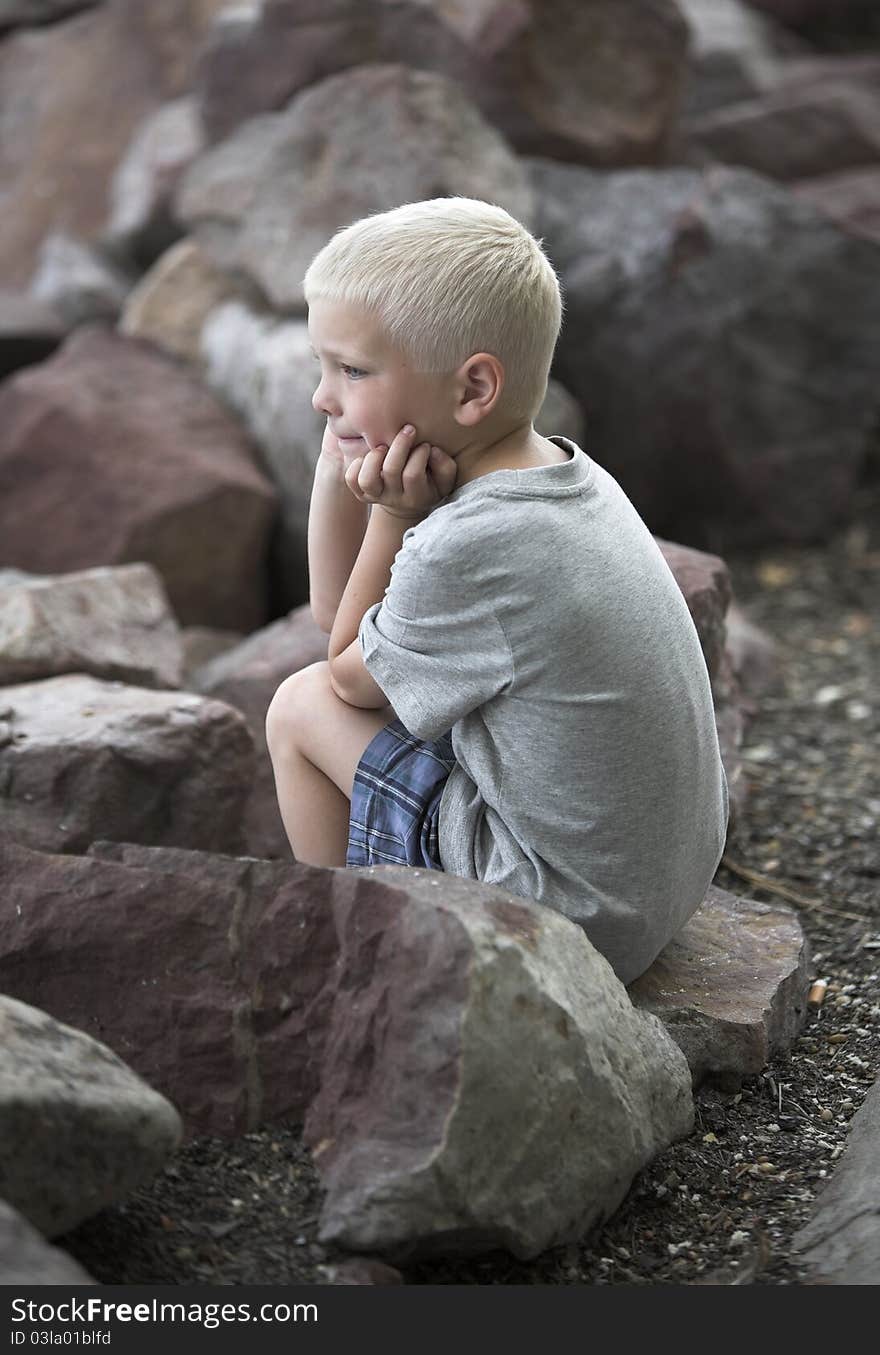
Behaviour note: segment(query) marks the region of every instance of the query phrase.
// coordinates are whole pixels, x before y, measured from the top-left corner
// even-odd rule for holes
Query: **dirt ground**
[[[733,1093],[705,1087],[698,1092],[695,1130],[640,1173],[616,1215],[588,1237],[523,1264],[504,1254],[404,1267],[403,1282],[423,1284],[798,1284],[808,1282],[791,1244],[843,1152],[850,1121],[880,1069],[880,757],[880,475],[875,470],[861,492],[854,520],[826,546],[765,549],[728,556],[737,599],[778,645],[785,688],[763,701],[745,739],[744,760],[750,791],[745,811],[731,833],[716,884],[734,893],[796,907],[812,948],[812,975],[828,979],[827,995],[790,1053]],[[203,1138],[188,1144],[152,1183],[57,1241],[105,1284],[276,1285],[328,1283],[342,1254],[316,1240],[322,1190],[295,1126],[281,1125],[231,1141]]]

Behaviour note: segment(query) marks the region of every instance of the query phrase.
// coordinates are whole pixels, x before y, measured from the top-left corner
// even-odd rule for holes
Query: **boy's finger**
[[[384,454],[376,450],[370,450],[363,459],[357,482],[362,491],[377,495],[381,494],[383,486],[383,478],[382,471]]]
[[[412,449],[416,431],[413,425],[407,424],[394,438],[385,456],[384,467],[389,474],[399,475],[407,461]]]
[[[430,451],[430,443],[421,443],[410,453],[402,472],[402,483],[404,487],[412,485],[423,479],[426,475]]]

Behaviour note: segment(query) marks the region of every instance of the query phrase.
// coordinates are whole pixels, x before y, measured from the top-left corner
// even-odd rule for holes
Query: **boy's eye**
[[[348,377],[353,380],[357,380],[367,375],[365,370],[346,364],[340,364],[342,372]]]

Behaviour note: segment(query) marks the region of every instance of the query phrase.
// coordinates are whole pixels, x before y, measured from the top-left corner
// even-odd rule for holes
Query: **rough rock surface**
[[[200,365],[202,328],[213,311],[232,299],[240,297],[245,287],[240,277],[235,279],[214,264],[194,240],[187,238],[171,246],[149,269],[129,295],[119,326],[122,333],[149,341],[167,353],[195,365]],[[238,355],[243,361],[249,357],[246,351]]]
[[[799,196],[827,215],[842,228],[866,237],[880,244],[880,165],[865,167],[826,174],[814,179],[800,180],[790,186]]]
[[[65,336],[66,329],[58,316],[49,308],[26,293],[5,291],[0,291],[0,380],[21,367],[43,361],[54,351]]]
[[[879,1080],[873,1086],[852,1121],[844,1153],[831,1181],[819,1196],[810,1219],[795,1237],[794,1243],[810,1269],[812,1283],[826,1285],[880,1285],[880,1179],[877,1172],[878,1153],[880,1149],[880,1084]]]
[[[223,703],[185,692],[152,691],[77,674],[3,688],[0,694],[3,734],[0,750],[0,801],[3,831],[32,847],[47,851],[82,852],[98,838],[234,852],[241,843],[243,811],[253,772],[253,745],[242,715]]]
[[[528,225],[533,215],[532,194],[526,172],[506,142],[450,80],[424,71],[384,64],[364,67],[323,80],[297,95],[284,111],[250,119],[224,142],[198,158],[183,179],[176,201],[175,211],[219,266],[246,274],[261,287],[275,309],[294,310],[303,308],[302,277],[312,258],[335,231],[363,215],[422,198],[449,195],[481,197],[498,203]]]
[[[60,1249],[49,1245],[38,1231],[10,1206],[0,1199],[0,1285],[8,1286],[55,1285],[77,1285],[97,1283],[73,1258]]]
[[[593,454],[617,477],[654,533],[720,552],[735,543],[821,539],[849,512],[879,403],[876,378],[880,325],[880,251],[876,245],[842,232],[786,190],[746,172],[718,166],[704,173],[688,170],[596,174],[581,167],[531,161],[541,209],[538,231],[561,275],[567,300],[566,322],[556,357],[555,372],[585,409]]]
[[[68,16],[72,13],[103,2],[103,0],[0,0],[0,32],[7,28],[18,26],[31,26],[49,23]]]
[[[265,737],[266,712],[276,689],[287,676],[327,657],[328,636],[316,626],[308,606],[303,606],[254,634],[210,661],[190,676],[190,685],[193,690],[227,703],[243,713],[253,736],[256,754],[255,774],[245,813],[245,833],[248,853],[258,857],[277,857],[290,861],[290,849],[279,813],[272,769]]]
[[[710,1074],[729,1085],[760,1072],[770,1057],[789,1050],[806,1018],[809,980],[807,944],[796,912],[781,904],[766,904],[729,894],[712,886],[703,904],[678,936],[661,953],[649,970],[627,989],[636,1008],[655,1013],[685,1053],[696,1085]]]
[[[768,18],[754,12],[741,0],[677,0],[691,30],[688,69],[684,84],[682,111],[686,117],[693,117],[713,109],[744,100],[759,94],[772,83],[779,70],[778,31]]]
[[[99,568],[59,576],[39,577],[5,585],[0,579],[0,684],[11,684],[77,672],[147,687],[170,688],[181,686],[182,648],[179,630],[159,575],[151,565],[135,564],[111,568]]]
[[[275,513],[275,492],[255,462],[255,453],[237,421],[193,374],[148,346],[95,326],[75,331],[53,359],[12,376],[0,388],[0,534],[3,562],[36,573],[66,572],[96,565],[146,561],[158,568],[179,621],[248,631],[266,618],[266,556]]]
[[[548,382],[547,390],[544,401],[534,421],[535,428],[542,436],[561,435],[569,438],[582,448],[585,440],[585,428],[583,412],[577,402],[561,383],[551,378]]]
[[[211,140],[219,140],[255,114],[276,110],[302,89],[346,68],[388,62],[430,70],[452,79],[519,150],[602,165],[657,162],[676,111],[685,58],[687,30],[680,11],[671,0],[539,0],[358,0],[326,0],[319,6],[296,0],[271,0],[258,6],[234,9],[216,21],[199,66],[198,84],[203,118]]]
[[[656,1019],[634,1011],[622,985],[579,928],[560,915],[496,889],[409,868],[383,867],[343,873],[403,887],[368,909],[337,896],[335,909],[341,949],[334,980],[336,992],[319,1093],[306,1116],[305,1133],[328,1189],[320,1236],[348,1247],[391,1255],[473,1253],[502,1247],[523,1258],[580,1235],[619,1204],[639,1168],[691,1127],[693,1111],[687,1065]]]
[[[315,1092],[328,1021],[327,976],[333,972],[338,950],[331,904],[342,872],[194,852],[111,843],[95,844],[89,857],[50,856],[0,839],[0,990],[36,1006],[102,1040],[179,1109],[187,1132],[233,1137],[273,1121],[299,1122]],[[389,887],[368,881],[349,882],[369,913]]]
[[[59,1023],[46,1013],[5,996],[0,998],[0,1195],[46,1236],[57,1236],[121,1197],[156,1173],[181,1140],[181,1119],[172,1105],[135,1075],[114,1053],[88,1035]]]

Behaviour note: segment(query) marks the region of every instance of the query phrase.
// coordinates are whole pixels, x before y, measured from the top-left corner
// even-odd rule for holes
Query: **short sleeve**
[[[419,738],[436,738],[476,708],[493,700],[512,680],[512,661],[504,632],[495,612],[495,596],[487,579],[482,578],[478,562],[434,539],[423,545],[408,533],[392,567],[392,576],[383,601],[368,609],[361,622],[359,635],[365,666],[385,693],[404,726]]]

